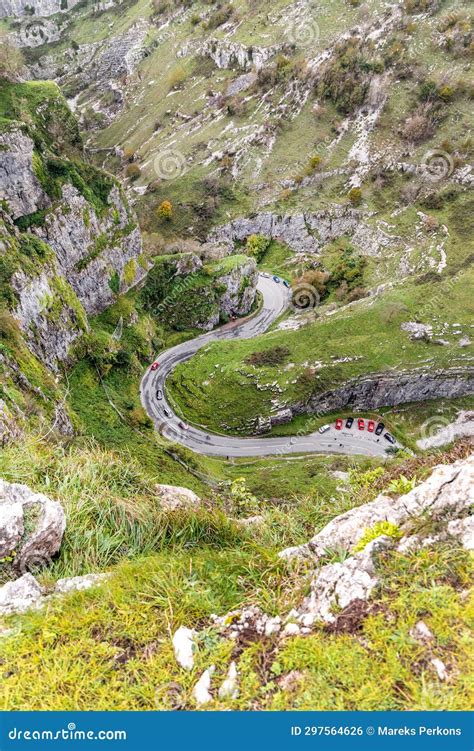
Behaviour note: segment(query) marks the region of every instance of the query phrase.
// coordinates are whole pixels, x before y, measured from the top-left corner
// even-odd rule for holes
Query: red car
[[[365,429],[365,423],[364,419],[360,418],[358,420],[358,429],[362,431],[363,430]]]
[[[368,431],[370,432],[374,432],[375,428],[375,422],[371,420],[368,423]]]
[[[157,361],[155,361],[151,366],[151,371],[155,371],[157,370],[159,366],[159,362]]]
[[[336,424],[335,426],[337,430],[341,430],[343,426],[343,420],[339,418],[336,420]]]

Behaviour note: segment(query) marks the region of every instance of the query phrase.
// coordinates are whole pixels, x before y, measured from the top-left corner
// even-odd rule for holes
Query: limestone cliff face
[[[343,409],[348,407],[358,411],[386,406],[394,406],[405,403],[423,401],[442,398],[457,398],[474,393],[474,368],[454,368],[446,370],[416,371],[374,374],[361,378],[352,380],[332,390],[313,397],[307,402],[297,404],[292,407],[292,414],[324,414]]]
[[[0,0],[0,18],[9,17],[18,17],[30,14],[32,6],[36,16],[49,16],[58,13],[66,13],[81,1],[79,0],[34,0],[34,3],[30,0]]]
[[[217,228],[211,233],[209,240],[227,245],[231,249],[236,241],[244,241],[251,235],[256,234],[286,243],[296,253],[318,253],[325,244],[344,235],[349,235],[354,243],[364,255],[378,255],[392,240],[382,229],[369,223],[370,216],[369,212],[344,206],[336,206],[329,211],[322,211],[281,215],[271,212],[262,212],[250,217],[241,217]]]
[[[13,91],[14,102],[20,96],[27,108],[34,99],[35,105],[25,123],[13,119],[0,131],[0,198],[2,206],[1,252],[8,260],[9,279],[7,307],[18,323],[29,348],[48,368],[54,371],[69,358],[71,345],[88,327],[87,315],[96,315],[113,302],[117,295],[138,283],[146,275],[146,264],[142,257],[141,237],[134,216],[118,183],[109,175],[94,168],[86,162],[80,146],[74,120],[59,92],[52,84],[33,84],[19,84]],[[59,126],[61,131],[59,144],[55,131]],[[6,95],[12,95],[11,88],[6,88]]]

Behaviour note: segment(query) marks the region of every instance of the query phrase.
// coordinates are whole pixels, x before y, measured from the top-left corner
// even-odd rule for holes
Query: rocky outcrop
[[[316,562],[328,555],[328,550],[352,551],[355,545],[360,544],[365,535],[382,522],[390,522],[400,534],[408,533],[416,523],[422,521],[425,526],[428,520],[445,528],[434,536],[424,538],[420,535],[405,536],[398,545],[399,552],[409,551],[423,545],[431,545],[437,542],[455,539],[468,550],[474,548],[473,520],[469,513],[472,503],[472,488],[474,484],[474,455],[450,465],[439,465],[428,479],[408,493],[395,499],[382,495],[372,502],[353,509],[335,518],[305,545],[286,549],[279,554],[283,558],[303,557]],[[381,551],[395,547],[397,538],[381,535],[368,542],[360,552],[356,552],[342,563],[332,563],[315,570],[312,580],[310,594],[291,615],[298,628],[311,626],[316,622],[333,623],[336,619],[335,609],[346,608],[353,603],[367,600],[378,585],[377,558]]]
[[[328,524],[305,545],[284,550],[280,555],[283,559],[302,556],[317,560],[326,556],[328,549],[337,549],[349,551],[360,541],[368,529],[380,522],[390,522],[401,530],[408,529],[413,519],[420,518],[438,520],[463,519],[467,516],[472,500],[472,489],[474,485],[474,455],[450,465],[439,465],[428,479],[407,494],[396,498],[381,495],[371,502],[355,508],[337,517]]]
[[[183,487],[166,485],[162,484],[156,484],[155,489],[159,499],[161,508],[165,511],[174,511],[180,509],[198,509],[201,505],[201,499],[191,490]]]
[[[33,162],[34,142],[20,127],[13,127],[9,131],[0,133],[0,148],[2,155],[0,163],[0,199],[7,202],[8,211],[14,219],[48,207],[51,203],[33,169]]]
[[[229,69],[237,67],[246,70],[254,69],[259,71],[267,61],[281,50],[282,46],[261,47],[255,46],[247,46],[226,40],[210,39],[205,44],[203,48],[203,54],[211,58],[219,69]]]
[[[261,235],[285,243],[296,253],[318,253],[325,244],[346,234],[351,236],[352,241],[364,255],[376,255],[385,247],[394,241],[382,228],[369,224],[370,213],[360,210],[342,206],[326,211],[281,215],[270,212],[263,212],[250,217],[241,217],[225,225],[215,228],[208,240],[226,244],[231,252],[236,241],[243,241],[253,234]]]
[[[62,199],[53,212],[46,214],[44,225],[35,231],[55,250],[60,272],[65,276],[88,314],[97,314],[112,303],[116,296],[110,284],[114,274],[118,276],[120,292],[124,292],[144,278],[146,271],[137,261],[142,251],[141,237],[132,213],[125,203],[117,186],[112,187],[108,196],[109,209],[105,216],[99,216],[73,185],[64,185],[62,192]]]
[[[34,0],[34,2],[31,0],[0,0],[0,18],[10,17],[14,18],[27,15],[31,15],[31,9],[33,8],[35,16],[49,16],[58,13],[66,13],[76,6],[81,0]]]
[[[457,398],[474,393],[474,368],[467,367],[427,371],[423,370],[374,374],[359,378],[355,378],[334,389],[310,398],[307,402],[301,402],[292,406],[292,414],[323,414],[340,410],[347,407],[359,411],[386,406],[392,406],[412,402],[420,402],[443,398]]]
[[[40,493],[33,492],[26,485],[12,484],[0,479],[0,558],[12,563],[14,570],[26,571],[30,566],[46,565],[59,550],[66,525],[64,512],[59,502],[52,500]]]
[[[34,214],[39,217],[28,230],[28,235],[35,235],[46,243],[44,257],[33,270],[20,267],[12,276],[11,285],[18,301],[12,312],[20,325],[31,351],[52,370],[57,370],[59,363],[67,361],[71,344],[87,329],[87,316],[99,313],[113,302],[118,292],[124,292],[144,278],[148,268],[140,259],[142,251],[141,237],[133,215],[117,184],[108,176],[104,176],[104,185],[109,187],[103,211],[90,201],[86,186],[79,189],[66,179],[60,188],[60,196],[53,203],[44,186],[45,156],[38,153],[33,140],[22,128],[13,124],[11,129],[0,134],[0,146],[2,150],[2,164],[0,168],[1,197],[5,202],[10,217],[16,220]],[[21,246],[23,237],[14,226],[6,224],[9,241]],[[83,185],[71,170],[76,185]]]
[[[40,585],[32,574],[27,573],[19,578],[0,587],[0,616],[22,613],[32,609],[38,609],[44,606],[55,596],[63,595],[78,591],[83,591],[103,584],[108,578],[108,574],[92,574],[63,579],[59,580],[53,588],[46,589]]]
[[[379,582],[375,564],[377,553],[392,546],[392,542],[388,536],[380,536],[367,545],[363,551],[349,558],[342,563],[327,564],[313,577],[310,593],[299,608],[291,615],[293,619],[304,627],[310,627],[317,621],[332,623],[336,620],[336,610],[346,608],[354,602],[367,600],[375,589]]]

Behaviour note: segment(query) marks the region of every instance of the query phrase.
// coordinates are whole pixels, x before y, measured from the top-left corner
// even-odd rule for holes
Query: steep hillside
[[[468,659],[472,651],[468,605],[472,575],[472,438],[474,434],[473,271],[472,16],[461,0],[335,0],[215,1],[203,0],[0,0],[0,660],[5,709],[462,710],[470,706]]]

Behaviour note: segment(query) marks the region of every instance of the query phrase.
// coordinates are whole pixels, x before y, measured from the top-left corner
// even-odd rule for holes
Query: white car
[[[262,272],[261,275],[264,278],[270,278],[270,274],[266,272]]]
[[[330,429],[331,425],[327,424],[322,426],[319,429],[319,433],[322,434],[326,433]]]

